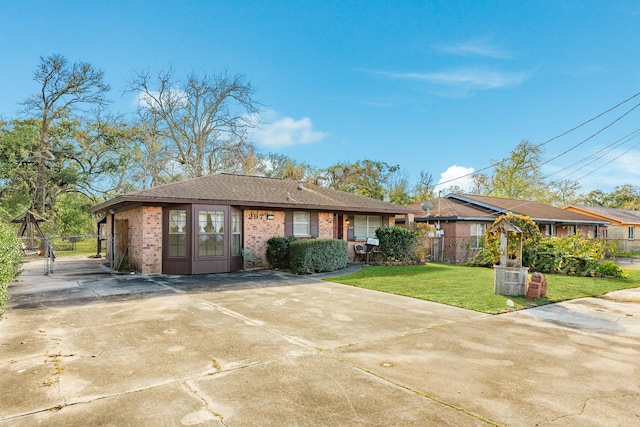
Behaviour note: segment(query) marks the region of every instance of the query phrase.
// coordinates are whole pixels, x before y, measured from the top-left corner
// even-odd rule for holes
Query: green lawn
[[[501,296],[493,294],[493,269],[460,266],[436,263],[417,266],[393,267],[366,266],[359,273],[327,279],[334,282],[437,302],[459,307],[492,314],[509,311],[506,301],[510,299],[514,302],[516,309],[520,309],[588,296],[600,296],[611,291],[640,286],[640,270],[625,270],[625,278],[613,279],[555,275],[547,275],[548,288],[547,297],[532,301],[522,297]]]

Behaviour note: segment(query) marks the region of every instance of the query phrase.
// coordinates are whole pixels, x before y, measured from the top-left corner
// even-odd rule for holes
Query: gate
[[[51,236],[46,239],[46,243],[44,257],[44,274],[57,273],[80,272],[92,272],[110,270],[113,268],[113,239],[111,235],[78,235],[76,236]]]

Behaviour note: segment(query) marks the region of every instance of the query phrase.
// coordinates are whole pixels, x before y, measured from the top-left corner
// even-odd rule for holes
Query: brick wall
[[[283,211],[263,210],[256,210],[250,209],[244,211],[244,232],[243,236],[244,242],[243,247],[250,248],[254,251],[256,258],[262,258],[262,266],[267,267],[268,263],[266,257],[267,241],[272,237],[281,236],[285,236],[285,219]],[[250,266],[245,266],[245,268],[254,268],[259,266],[252,263]],[[273,219],[267,219],[268,215],[273,215]]]
[[[318,215],[318,227],[319,225],[318,236],[320,238],[331,239],[334,235],[334,214],[327,212],[320,212]]]
[[[281,237],[285,236],[285,216],[284,211],[262,210],[249,209],[244,211],[244,237],[243,247],[252,249],[256,257],[262,259],[262,266],[267,267],[269,266],[266,256],[267,242],[271,237]],[[318,215],[318,238],[333,238],[334,229],[334,214],[327,212],[320,212]],[[251,263],[244,268],[254,268],[260,266],[259,264]],[[268,215],[273,215],[273,219],[268,219]]]
[[[116,220],[128,220],[128,243],[129,265],[132,270],[145,274],[162,274],[162,207],[157,207],[145,206],[114,214]]]

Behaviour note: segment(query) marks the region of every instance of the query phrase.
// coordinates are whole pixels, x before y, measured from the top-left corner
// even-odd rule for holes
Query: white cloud
[[[481,67],[468,67],[444,71],[421,73],[385,73],[391,77],[401,79],[419,81],[435,85],[455,87],[463,88],[467,90],[485,90],[516,86],[527,80],[531,74],[530,72],[505,72],[492,70]]]
[[[440,175],[440,179],[434,190],[436,193],[440,190],[444,191],[453,186],[461,187],[464,192],[470,192],[473,187],[472,173],[476,170],[472,167],[465,167],[456,165],[452,165]]]
[[[499,59],[507,59],[511,57],[511,55],[500,47],[490,44],[483,40],[468,40],[462,42],[442,44],[436,45],[435,48],[443,52],[456,55],[465,56],[478,56]]]
[[[267,112],[261,116],[262,123],[258,123],[255,128],[251,130],[251,134],[255,142],[262,146],[273,149],[282,148],[297,145],[313,143],[320,141],[325,138],[327,134],[325,132],[315,131],[311,119],[307,117],[297,120],[290,117],[278,117],[272,112]],[[270,123],[264,123],[265,119],[270,119]]]

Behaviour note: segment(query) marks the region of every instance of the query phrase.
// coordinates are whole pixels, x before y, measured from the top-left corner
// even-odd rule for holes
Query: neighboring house
[[[606,233],[602,237],[610,241],[615,241],[619,251],[640,251],[640,235],[637,234],[640,232],[640,211],[632,210],[626,210],[593,206],[568,205],[564,208],[565,210],[591,216],[610,223],[606,230]]]
[[[116,260],[126,258],[131,269],[146,274],[199,274],[236,271],[245,268],[268,265],[265,254],[268,239],[275,236],[293,236],[301,238],[331,238],[347,240],[350,244],[349,257],[354,258],[353,244],[374,236],[375,229],[383,225],[392,225],[395,215],[409,212],[408,208],[353,194],[295,181],[241,175],[218,174],[155,187],[117,197],[93,208],[91,212],[107,214],[107,233],[115,236],[114,252]]]
[[[396,223],[400,224],[413,221],[433,224],[439,231],[433,251],[433,259],[456,263],[464,262],[474,257],[484,245],[484,233],[500,215],[510,212],[531,217],[537,223],[544,237],[559,236],[568,236],[578,233],[591,237],[601,236],[609,222],[597,218],[532,201],[499,198],[493,197],[462,194],[450,194],[445,197],[428,201],[433,207],[426,213],[419,204],[411,206],[412,212],[406,218],[397,216]]]

